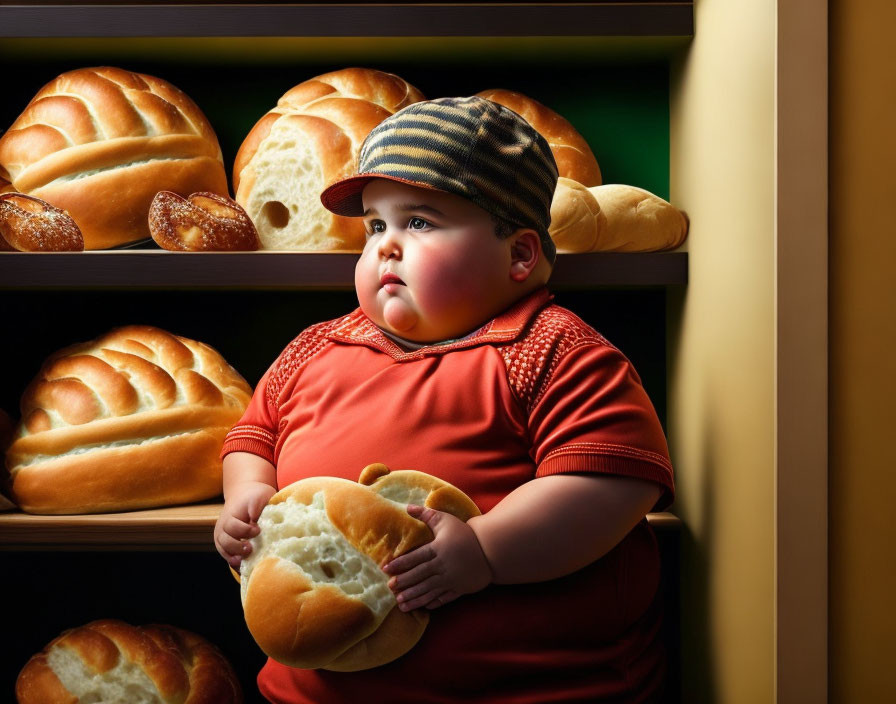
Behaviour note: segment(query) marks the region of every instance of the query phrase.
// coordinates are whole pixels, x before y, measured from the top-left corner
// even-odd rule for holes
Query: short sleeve
[[[249,405],[241,418],[226,435],[220,457],[222,459],[231,452],[247,452],[257,455],[274,464],[275,449],[279,420],[278,410],[268,400],[267,387],[276,363],[266,371],[256,387]]]
[[[662,510],[670,505],[674,497],[673,473],[664,432],[651,402],[634,368],[626,357],[611,345],[593,342],[578,345],[566,352],[546,379],[529,415],[529,429],[533,442],[533,457],[537,467],[536,476],[575,472],[598,473],[649,480],[661,485],[664,491],[653,510]]]

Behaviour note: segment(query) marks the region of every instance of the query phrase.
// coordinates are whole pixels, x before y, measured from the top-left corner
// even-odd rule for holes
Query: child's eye
[[[381,233],[385,231],[386,227],[384,222],[380,220],[374,220],[369,222],[368,227],[368,234],[374,234]]]
[[[416,230],[424,229],[430,226],[428,222],[422,218],[418,217],[412,217],[409,222],[409,229]]]

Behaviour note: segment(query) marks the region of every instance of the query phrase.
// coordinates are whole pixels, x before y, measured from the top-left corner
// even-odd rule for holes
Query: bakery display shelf
[[[154,250],[119,250],[67,253],[0,253],[0,289],[33,290],[64,289],[208,289],[347,290],[353,287],[354,267],[359,255],[352,253],[235,252],[194,253]],[[629,253],[597,252],[593,253],[559,255],[551,279],[551,286],[588,288],[629,286],[648,287],[687,284],[687,252]]]
[[[509,3],[225,3],[117,3],[17,4],[0,6],[0,37],[281,36],[525,36],[534,34],[540,36],[693,36],[693,0],[671,0],[652,2],[617,0],[610,2],[576,2],[559,4],[539,2]]]
[[[193,551],[214,550],[212,539],[213,529],[222,505],[218,503],[200,504],[121,513],[59,516],[32,515],[19,512],[0,513],[0,550],[165,550]],[[680,519],[670,512],[648,514],[648,522],[658,531],[677,531],[680,527]]]

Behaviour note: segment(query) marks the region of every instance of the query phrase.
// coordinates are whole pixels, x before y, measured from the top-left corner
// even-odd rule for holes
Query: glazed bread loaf
[[[37,198],[19,193],[0,194],[0,251],[82,251],[84,247],[83,236],[74,220],[65,212]]]
[[[255,226],[242,207],[232,199],[207,192],[194,193],[185,198],[169,191],[160,191],[153,200],[149,212],[149,226],[153,240],[162,248],[174,251],[251,251],[260,248]]]
[[[601,212],[605,218],[595,250],[604,251],[635,252],[661,251],[675,248],[681,245],[687,237],[689,223],[685,214],[665,200],[644,189],[633,186],[620,184],[608,184],[589,189],[600,205]]]
[[[480,512],[464,492],[430,475],[410,470],[391,472],[381,463],[364,468],[358,483],[335,477],[306,478],[285,488],[273,496],[259,518],[260,534],[252,540],[252,552],[241,564],[241,595],[247,626],[261,649],[274,659],[291,667],[352,671],[376,667],[400,657],[418,642],[428,622],[428,614],[420,610],[400,612],[381,566],[389,560],[432,540],[430,528],[405,512],[408,502],[451,513],[464,521]]]
[[[591,251],[597,247],[606,218],[601,212],[601,207],[591,190],[578,182],[561,176],[557,183],[551,205],[551,222],[549,228],[549,233],[556,246],[558,253],[577,253]]]
[[[335,216],[320,203],[321,190],[332,182],[350,175],[356,170],[362,142],[373,128],[395,111],[425,98],[416,88],[397,76],[372,69],[347,68],[318,76],[295,86],[283,95],[276,106],[260,119],[246,137],[235,159],[233,177],[235,197],[256,225],[263,249],[286,250],[339,250],[358,251],[363,248],[365,239],[363,223],[358,219]]]
[[[82,231],[86,249],[107,248],[149,237],[147,213],[154,194],[163,189],[185,194],[204,190],[228,196],[226,175],[217,138],[205,116],[192,100],[171,84],[154,77],[111,67],[82,68],[62,74],[42,88],[0,139],[0,171],[18,191],[40,198],[69,213]]]
[[[243,700],[240,685],[230,664],[215,646],[194,633],[166,625],[133,626],[121,621],[109,619],[92,622],[64,632],[28,661],[16,679],[17,704],[76,704],[81,701],[108,704],[240,704]]]
[[[222,493],[220,452],[224,436],[244,412],[252,393],[244,379],[210,346],[148,326],[131,326],[115,329],[96,340],[66,348],[48,358],[21,398],[21,422],[5,459],[11,480],[11,496],[24,511],[45,514],[97,513],[185,503],[210,498]]]
[[[588,143],[568,120],[553,110],[534,99],[517,92],[503,89],[489,89],[476,94],[500,104],[519,114],[548,141],[555,159],[560,176],[575,180],[587,187],[597,186],[602,183],[600,167]]]

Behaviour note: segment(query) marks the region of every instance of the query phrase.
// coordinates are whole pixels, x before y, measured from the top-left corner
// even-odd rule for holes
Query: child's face
[[[403,184],[383,179],[375,179],[362,192],[367,241],[355,271],[355,285],[361,308],[378,326],[398,336],[417,342],[434,342],[459,337],[471,332],[501,311],[511,302],[511,238],[499,239],[495,234],[495,223],[487,212],[471,202],[456,195]]]

